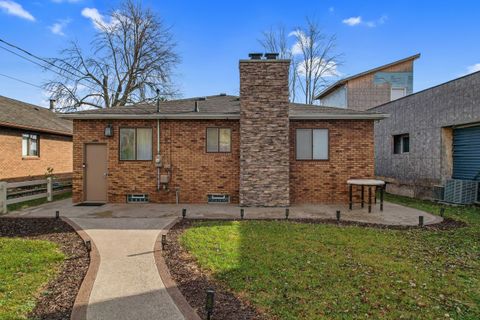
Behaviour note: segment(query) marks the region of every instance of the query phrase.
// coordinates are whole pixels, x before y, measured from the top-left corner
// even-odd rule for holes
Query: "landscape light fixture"
[[[240,210],[240,215],[241,219],[244,219],[244,210],[242,207]]]
[[[88,252],[91,252],[92,249],[91,242],[90,240],[86,240],[85,242],[85,246],[86,246]]]
[[[182,217],[185,218],[186,216],[187,209],[185,208],[183,208],[182,211]]]
[[[213,313],[214,305],[214,301],[215,291],[212,289],[207,289],[206,292],[206,303],[205,307],[207,314],[207,319],[210,320]]]
[[[289,216],[289,208],[286,208],[285,211],[285,219],[288,220]]]
[[[108,124],[105,128],[104,131],[104,135],[107,137],[112,137],[113,135],[113,128],[112,124]]]
[[[440,209],[440,215],[443,219],[445,212],[445,207],[442,206]]]
[[[424,216],[419,216],[419,226],[422,227],[424,226]]]
[[[166,234],[162,234],[161,241],[162,246],[162,250],[165,250],[166,243],[167,241]]]
[[[341,213],[340,210],[337,210],[336,213],[336,218],[337,222],[340,222]]]
[[[60,212],[57,210],[55,213],[55,218],[58,219],[59,219],[60,215]]]

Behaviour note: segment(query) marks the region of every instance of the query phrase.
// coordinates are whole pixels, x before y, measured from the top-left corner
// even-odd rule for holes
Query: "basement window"
[[[296,129],[296,160],[329,160],[329,134],[328,129]]]
[[[206,151],[210,153],[227,153],[231,152],[231,128],[207,128],[206,135]]]
[[[120,128],[119,141],[119,157],[121,161],[128,160],[137,160],[148,161],[152,160],[152,128]]]
[[[22,156],[25,157],[33,156],[34,157],[38,157],[39,155],[39,135],[37,134],[22,134]]]
[[[402,134],[400,135],[394,135],[393,138],[393,153],[396,154],[409,153],[409,134]]]
[[[230,196],[225,194],[208,194],[207,196],[207,200],[209,204],[222,203],[229,203],[230,201]]]
[[[149,199],[148,194],[128,194],[127,197],[127,203],[148,203],[149,201]]]

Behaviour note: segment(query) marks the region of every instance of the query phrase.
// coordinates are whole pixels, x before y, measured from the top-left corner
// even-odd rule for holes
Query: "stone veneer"
[[[240,206],[286,206],[290,205],[289,166],[289,88],[288,84],[290,60],[241,60],[239,65],[240,71],[240,192]]]

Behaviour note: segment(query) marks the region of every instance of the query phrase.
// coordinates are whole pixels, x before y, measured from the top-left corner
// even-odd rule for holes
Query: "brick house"
[[[72,122],[58,117],[55,113],[48,109],[5,97],[0,96],[0,181],[18,181],[35,179],[44,176],[48,168],[53,168],[55,176],[70,176],[72,172]]]
[[[340,80],[323,90],[316,98],[321,105],[335,107],[347,108],[355,110],[367,110],[371,108],[397,99],[410,94],[413,92],[413,67],[414,61],[420,57],[420,53],[412,56],[371,69]]]
[[[276,59],[270,55],[268,59],[240,60],[240,97],[222,94],[200,98],[185,99],[98,110],[90,110],[64,115],[73,120],[74,144],[73,167],[73,201],[125,202],[190,203],[230,202],[244,206],[286,206],[298,203],[335,203],[348,202],[346,180],[353,177],[372,177],[374,173],[374,121],[384,118],[385,114],[289,103],[288,76],[289,60]]]

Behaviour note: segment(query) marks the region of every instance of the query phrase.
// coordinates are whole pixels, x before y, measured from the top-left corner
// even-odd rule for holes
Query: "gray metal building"
[[[389,118],[375,122],[375,171],[377,176],[389,182],[387,186],[387,192],[422,198],[435,198],[436,186],[444,185],[450,179],[475,180],[480,182],[480,71],[407,96],[371,109],[378,112],[391,114]]]

